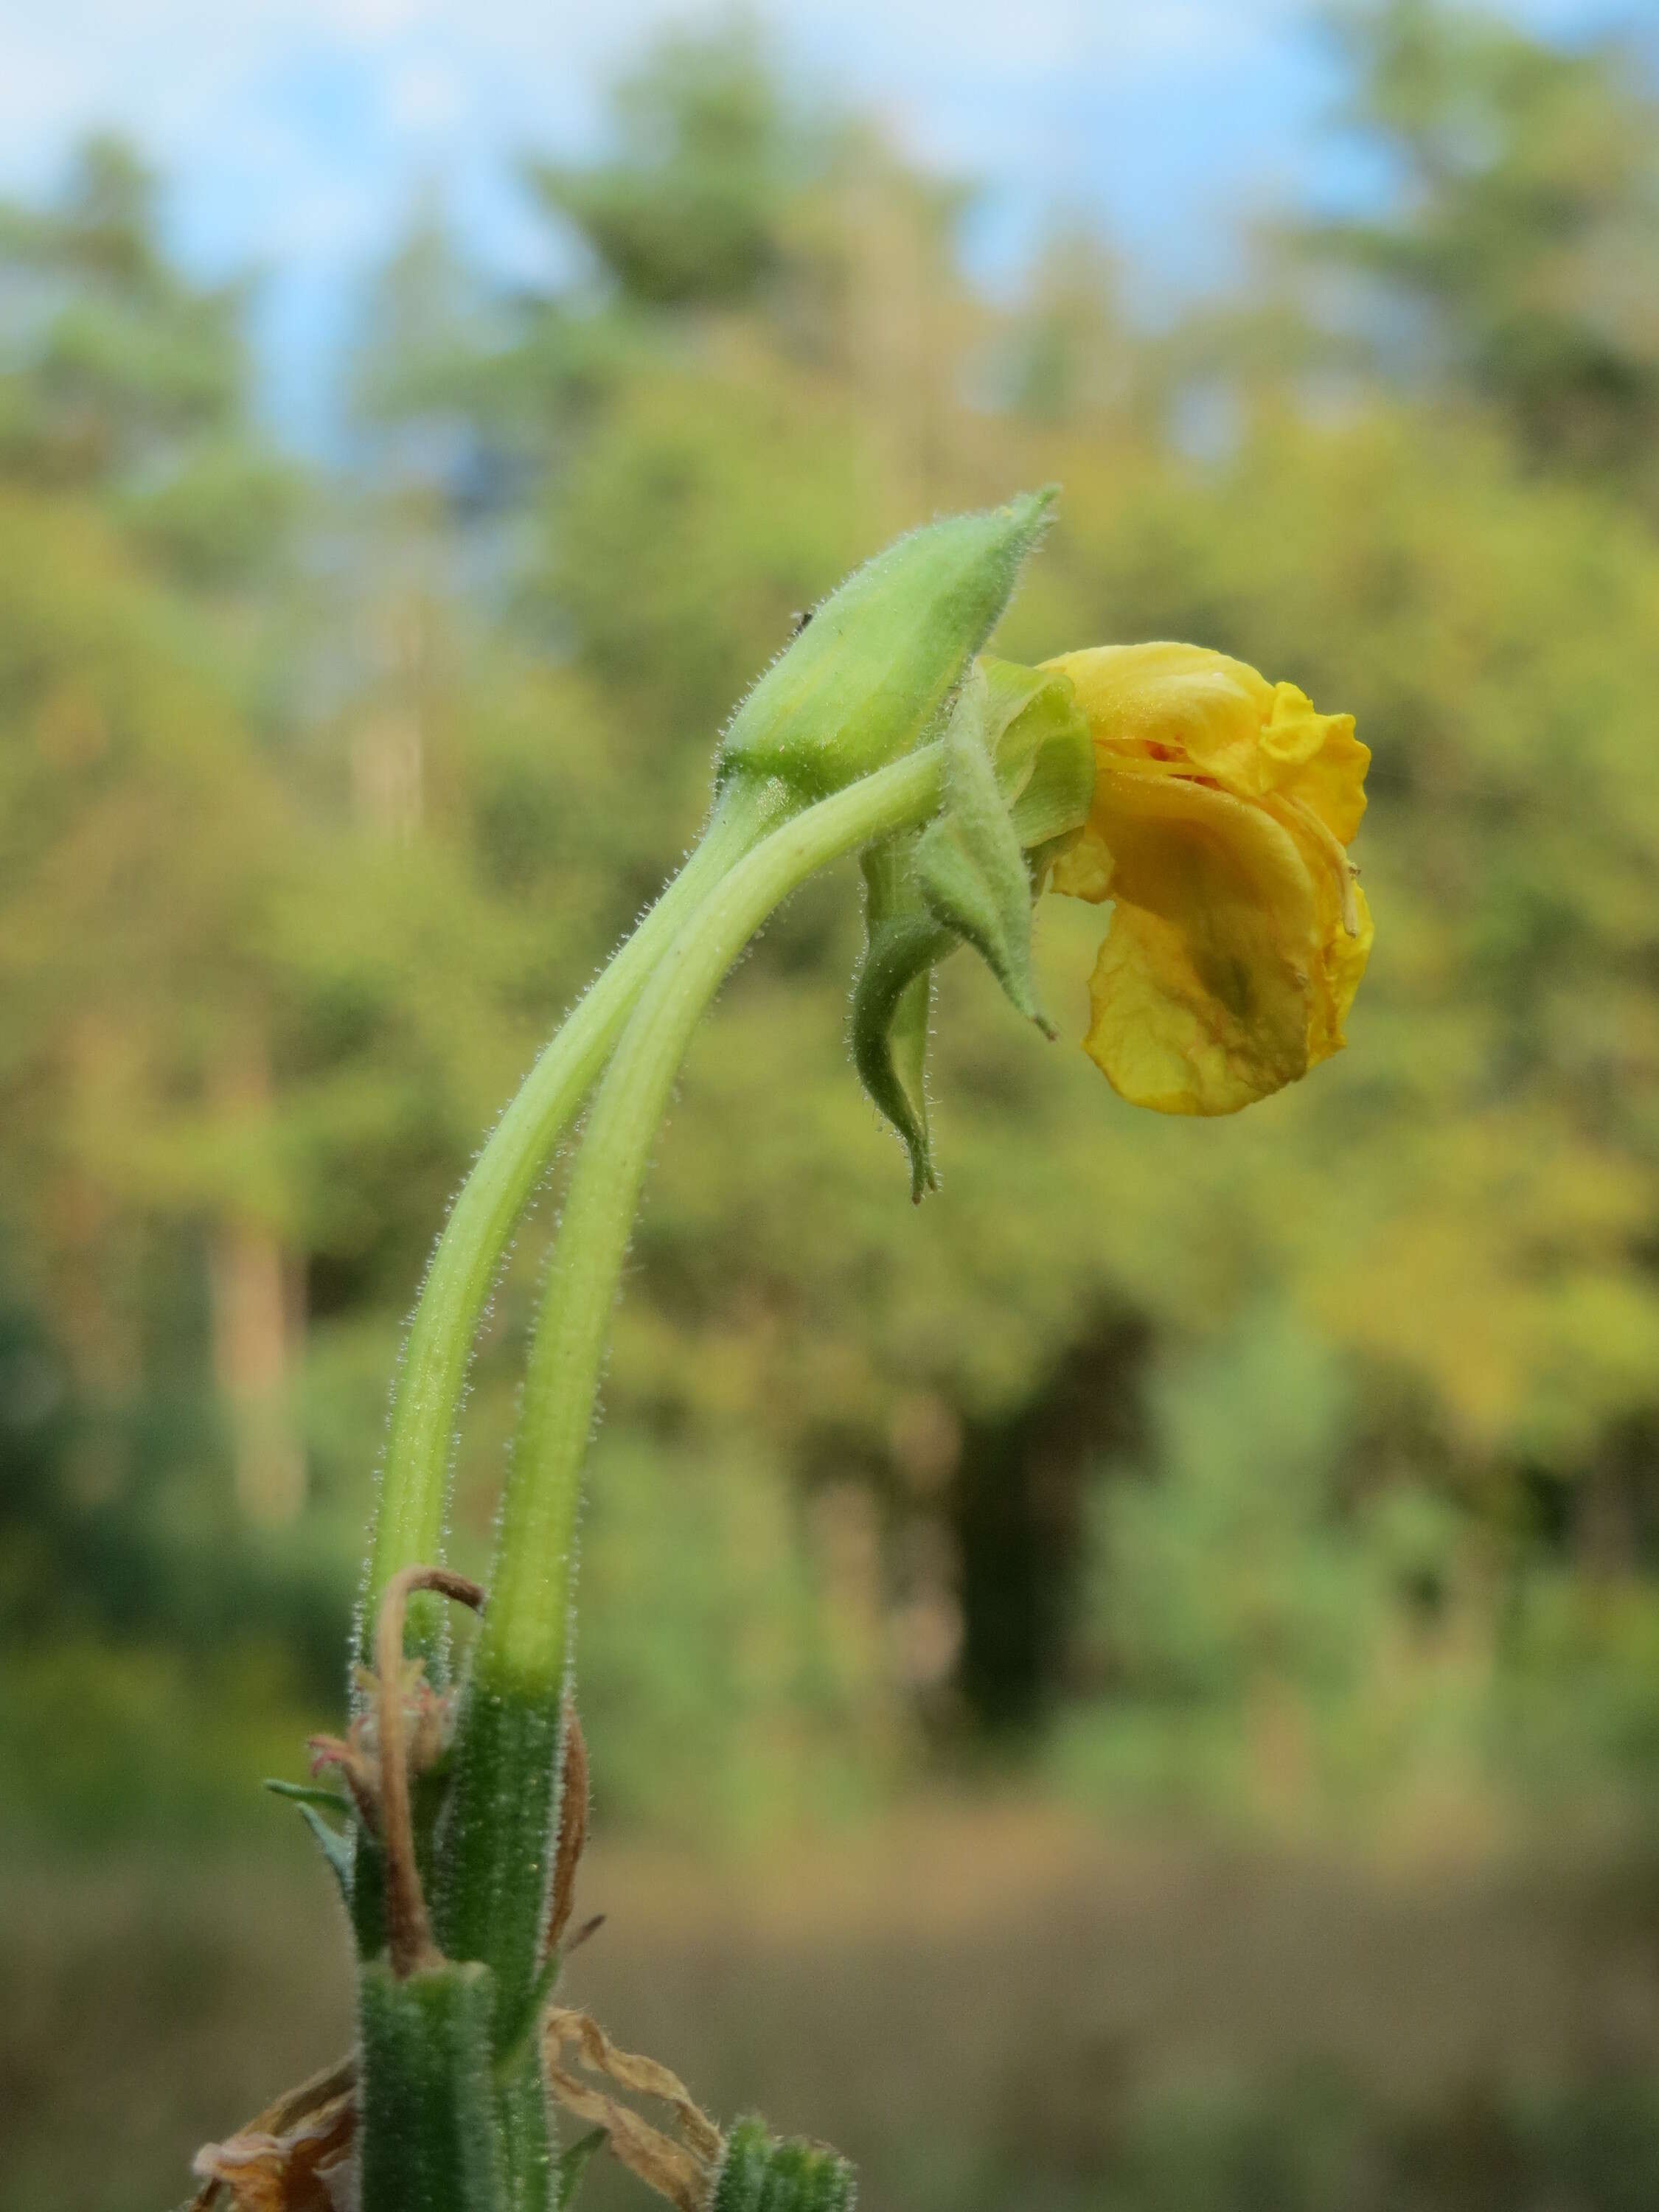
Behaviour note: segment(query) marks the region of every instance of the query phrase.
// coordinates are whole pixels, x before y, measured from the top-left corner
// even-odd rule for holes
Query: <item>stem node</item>
[[[401,1570],[387,1583],[377,1624],[377,1722],[380,1770],[380,1820],[386,1871],[386,1911],[388,1954],[394,1974],[402,1980],[418,1969],[439,1963],[441,1956],[434,1942],[416,1855],[407,1757],[404,1740],[404,1629],[409,1598],[416,1591],[432,1591],[483,1611],[486,1594],[477,1583],[441,1566],[416,1565]]]

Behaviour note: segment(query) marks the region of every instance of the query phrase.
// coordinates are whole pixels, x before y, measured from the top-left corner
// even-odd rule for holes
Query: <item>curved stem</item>
[[[820,866],[877,838],[928,818],[939,803],[943,756],[935,744],[796,815],[730,870],[662,955],[608,1066],[566,1194],[562,1222],[531,1356],[497,1534],[490,1586],[459,1736],[440,1923],[449,1954],[486,1960],[495,1972],[502,2017],[514,2020],[526,2004],[544,1917],[557,1796],[556,1777],[574,1533],[581,1475],[617,1289],[650,1151],[692,1031],[732,964],[772,911]]]
[[[489,1609],[477,1650],[479,1674],[545,1685],[562,1674],[566,1578],[575,1503],[616,1292],[651,1147],[696,1024],[748,940],[787,896],[828,861],[931,813],[938,804],[941,772],[939,749],[931,746],[819,803],[772,834],[726,876],[662,956],[607,1070],[568,1190],[560,1238],[530,1359],[513,1459],[498,1527]]]
[[[683,868],[550,1042],[495,1129],[455,1203],[434,1250],[400,1363],[362,1599],[359,1655],[366,1660],[381,1595],[392,1577],[404,1567],[441,1556],[451,1450],[477,1324],[520,1217],[554,1150],[629,1015],[659,955],[699,901],[775,822],[781,800],[775,787],[732,784],[722,793],[703,837]]]

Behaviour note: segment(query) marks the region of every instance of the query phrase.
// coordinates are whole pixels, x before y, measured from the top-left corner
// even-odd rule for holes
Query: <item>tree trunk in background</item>
[[[292,1291],[295,1272],[277,1237],[268,1226],[245,1216],[222,1219],[211,1235],[209,1273],[215,1372],[230,1424],[236,1495],[249,1520],[269,1528],[291,1522],[302,1509],[307,1491],[304,1451],[294,1428],[290,1395],[296,1304]],[[262,1040],[250,1037],[216,1070],[216,1090],[221,1109],[239,1118],[263,1117],[270,1112],[271,1085],[269,1056]]]
[[[963,1632],[958,1682],[975,1721],[988,1733],[1028,1730],[1040,1723],[1063,1692],[1074,1663],[1086,1546],[1088,1487],[1112,1462],[1146,1455],[1144,1377],[1151,1339],[1144,1322],[1133,1316],[1109,1314],[1064,1355],[1032,1398],[1002,1419],[964,1425],[960,1458],[947,1494],[957,1550]]]
[[[135,1237],[131,1222],[123,1221],[92,1179],[71,1175],[57,1193],[53,1224],[57,1245],[52,1302],[54,1323],[83,1401],[96,1414],[71,1441],[66,1468],[70,1486],[82,1506],[107,1503],[126,1489],[132,1470],[131,1415],[143,1384],[137,1297],[132,1286]]]
[[[845,187],[842,220],[854,250],[849,267],[844,340],[852,380],[875,452],[881,507],[896,527],[908,527],[934,509],[952,477],[951,432],[957,398],[951,381],[963,335],[961,313],[941,278],[939,237],[915,188],[890,174],[883,179],[860,171]]]
[[[1603,1450],[1579,1479],[1573,1525],[1574,1546],[1579,1564],[1590,1587],[1624,1582],[1636,1565],[1635,1521],[1624,1470]]]
[[[423,749],[420,720],[416,713],[389,708],[371,716],[352,736],[351,757],[354,802],[357,817],[378,835],[398,843],[410,843],[420,830],[424,807]]]
[[[90,1012],[73,1021],[67,1039],[56,1170],[45,1178],[44,1232],[51,1258],[49,1299],[54,1332],[67,1352],[78,1392],[94,1416],[70,1444],[67,1478],[81,1505],[106,1503],[125,1489],[132,1473],[131,1416],[143,1389],[142,1299],[143,1231],[112,1196],[100,1146],[105,1117],[126,1095],[131,1059],[114,1025]]]
[[[386,592],[366,625],[366,641],[374,672],[374,700],[349,740],[354,811],[357,820],[375,835],[398,844],[410,844],[421,830],[426,809],[426,703],[431,686],[432,608],[422,583],[423,541],[413,529],[406,533],[400,550],[404,580]]]

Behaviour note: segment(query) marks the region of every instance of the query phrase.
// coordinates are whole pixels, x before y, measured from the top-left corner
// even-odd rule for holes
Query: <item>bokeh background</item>
[[[726,2115],[751,2102],[854,2153],[883,2212],[1632,2212],[1659,2199],[1659,33],[1651,14],[1391,0],[1316,17],[1271,4],[784,7],[765,19],[620,9],[587,27],[501,1],[8,5],[0,28],[0,2206],[138,2212],[183,2196],[188,2156],[344,2041],[349,1987],[328,1881],[291,1812],[258,1790],[338,1714],[347,1621],[398,1334],[448,1197],[526,1062],[696,832],[720,723],[813,599],[902,527],[1058,478],[1061,517],[1000,635],[1022,657],[1106,639],[1195,638],[1355,712],[1376,756],[1361,857],[1379,934],[1346,1056],[1236,1122],[1170,1124],[1121,1107],[1070,1042],[1044,1051],[965,961],[945,974],[934,1080],[945,1188],[921,1210],[848,1066],[844,1004],[859,943],[855,873],[813,886],[774,926],[700,1036],[658,1159],[626,1288],[585,1532],[580,1673],[598,1809],[579,1991]],[[459,1451],[454,1554],[482,1562],[551,1200],[499,1286]],[[1046,902],[1038,945],[1049,1004],[1079,1034],[1098,915]]]

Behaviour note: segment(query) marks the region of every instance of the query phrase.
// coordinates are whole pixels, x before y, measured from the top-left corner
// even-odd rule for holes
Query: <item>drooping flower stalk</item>
[[[398,1370],[379,1499],[365,1571],[356,1650],[367,1660],[381,1593],[398,1569],[442,1556],[452,1449],[473,1340],[519,1219],[667,943],[715,883],[781,818],[911,750],[928,731],[992,629],[1042,526],[1053,493],[1036,493],[988,513],[951,518],[898,540],[845,580],[750,692],[721,743],[720,787],[708,824],[686,865],[623,945],[550,1043],[489,1139],[454,1206],[434,1251]],[[420,1641],[437,1654],[436,1617],[418,1600],[412,1613]]]
[[[550,1870],[557,1833],[570,1550],[583,1456],[615,1287],[647,1150],[690,1030],[732,959],[777,902],[827,859],[926,818],[939,801],[939,752],[919,751],[1000,611],[1049,503],[1045,494],[986,515],[958,518],[900,542],[843,586],[751,693],[726,738],[712,836],[551,1047],[492,1141],[454,1213],[423,1294],[396,1411],[358,1639],[366,1644],[376,1595],[396,1583],[413,1553],[435,1558],[443,1523],[447,1462],[471,1334],[518,1212],[636,1000],[573,1177],[503,1512],[487,1624],[456,1724],[453,1781],[428,1814],[422,1848],[433,1868],[439,1972],[468,1960],[489,1978],[451,1983],[432,2033],[472,2038],[482,2004],[494,2053],[495,2159],[506,2202],[532,2212],[544,2203],[555,2174],[534,2016],[548,1986],[541,1963]],[[408,2042],[411,2094],[422,2065],[415,1973],[384,1978],[378,1963],[388,1931],[386,1868],[378,1837],[358,1837],[351,1905],[366,1978],[382,2022],[380,2085]],[[408,2164],[366,2154],[363,2171],[392,2190],[409,2186]]]
[[[561,1232],[531,1353],[491,1571],[490,1598],[473,1662],[451,1814],[451,1898],[441,1934],[456,1955],[484,1958],[495,1967],[507,2009],[523,2000],[544,1900],[539,1846],[553,1799],[557,1713],[567,1672],[576,1518],[605,1344],[642,1180],[663,1113],[696,1023],[746,944],[779,904],[825,864],[867,843],[927,820],[938,805],[944,766],[941,748],[933,745],[864,778],[789,821],[732,869],[679,933],[646,986],[600,1086],[565,1200]]]
[[[453,1438],[477,1328],[520,1219],[562,1136],[611,1049],[663,949],[710,888],[781,812],[781,794],[750,785],[733,785],[722,793],[702,838],[681,872],[629,937],[545,1048],[492,1133],[453,1206],[432,1259],[400,1363],[386,1449],[386,1469],[365,1570],[359,1644],[366,1659],[385,1587],[402,1568],[439,1559],[442,1551]],[[427,1614],[421,1642],[435,1644]]]

